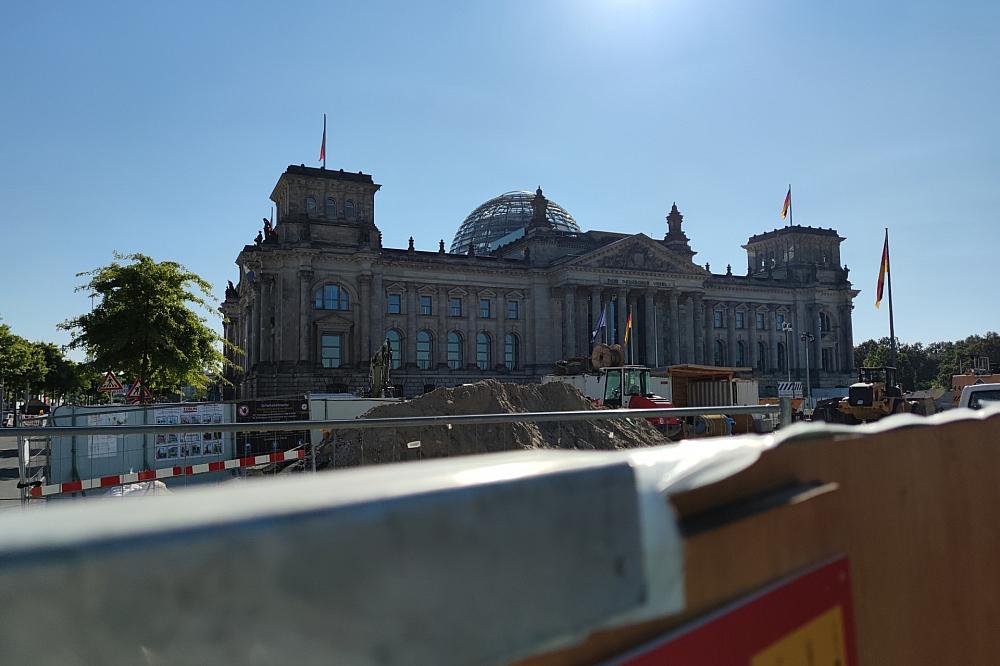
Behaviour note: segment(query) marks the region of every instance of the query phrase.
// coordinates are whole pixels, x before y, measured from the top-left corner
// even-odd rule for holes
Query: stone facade
[[[523,236],[487,256],[446,253],[443,239],[435,251],[384,247],[374,217],[374,197],[380,186],[367,174],[290,166],[279,179],[271,197],[278,209],[276,226],[238,254],[239,282],[228,289],[222,310],[226,318],[225,337],[243,353],[230,353],[235,366],[229,375],[239,397],[256,397],[313,391],[362,391],[367,387],[369,360],[388,335],[396,351],[392,381],[411,396],[433,386],[451,386],[490,377],[519,382],[538,381],[559,359],[590,354],[593,327],[606,307],[608,324],[597,340],[619,341],[624,333],[628,312],[633,312],[632,362],[655,366],[692,363],[751,367],[766,394],[787,377],[786,356],[794,379],[804,379],[806,350],[798,335],[811,332],[809,362],[813,387],[846,386],[853,378],[851,312],[854,295],[846,269],[839,266],[839,245],[844,239],[832,230],[791,226],[751,237],[747,243],[747,275],[717,274],[695,264],[680,212],[673,205],[664,238],[596,231],[573,233],[554,229],[544,218],[545,198],[539,189],[534,215]],[[781,322],[792,324],[791,333],[781,331]]]

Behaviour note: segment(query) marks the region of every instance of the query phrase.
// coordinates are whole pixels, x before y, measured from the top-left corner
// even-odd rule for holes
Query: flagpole
[[[889,314],[890,336],[890,355],[892,367],[896,367],[896,339],[894,333],[893,306],[892,301],[891,272],[891,260],[889,260],[886,272],[887,276]],[[886,226],[885,231],[886,237],[885,241],[888,255],[888,229]]]
[[[324,113],[323,122],[323,164],[322,166],[324,170],[326,167],[326,154],[325,147],[326,143],[327,115],[328,114]]]

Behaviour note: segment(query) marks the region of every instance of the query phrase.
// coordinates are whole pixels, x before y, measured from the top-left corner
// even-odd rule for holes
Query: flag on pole
[[[598,336],[601,329],[607,326],[606,319],[607,303],[602,308],[599,318],[596,324],[595,328],[592,333],[592,343],[596,340]]]
[[[319,159],[322,163],[322,164],[325,169],[326,159],[326,115],[324,112],[323,121],[323,127],[322,140],[321,147],[319,155]]]
[[[632,329],[632,314],[633,313],[629,312],[627,318],[624,335],[624,344],[627,345],[629,341],[631,329]]]
[[[885,238],[877,284],[877,289],[875,305],[878,309],[882,300],[885,281],[885,277],[889,272],[889,261],[888,232],[886,228]]]
[[[783,220],[787,217],[791,204],[791,189],[790,184],[784,201],[781,212],[781,217]]]

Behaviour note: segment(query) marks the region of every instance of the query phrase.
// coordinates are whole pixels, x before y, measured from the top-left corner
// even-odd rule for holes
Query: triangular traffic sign
[[[118,392],[123,390],[124,388],[121,382],[112,371],[108,371],[102,383],[97,390],[101,392]]]
[[[128,401],[132,402],[149,401],[152,397],[151,393],[143,386],[140,379],[137,379],[131,387],[125,397]]]

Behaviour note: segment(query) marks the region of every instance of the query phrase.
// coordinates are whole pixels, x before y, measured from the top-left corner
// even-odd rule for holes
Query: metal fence
[[[148,451],[147,443],[163,436],[206,432],[225,433],[226,441],[232,442],[232,433],[259,432],[318,431],[332,438],[333,466],[337,466],[337,437],[352,432],[360,449],[360,464],[397,461],[421,457],[420,432],[442,431],[446,442],[445,455],[452,455],[450,444],[454,432],[472,427],[476,441],[488,441],[496,432],[488,427],[530,423],[556,425],[545,432],[552,445],[562,448],[577,448],[574,442],[563,442],[564,430],[577,422],[664,417],[682,418],[721,415],[782,415],[782,425],[790,424],[790,409],[786,415],[778,405],[751,405],[747,406],[599,410],[494,414],[448,415],[370,419],[328,419],[278,422],[190,424],[164,425],[137,423],[118,425],[49,425],[8,429],[7,435],[17,435],[21,496],[23,504],[31,498],[66,493],[86,493],[129,483],[162,480],[185,483],[197,475],[234,475],[268,464],[301,460],[315,470],[317,445],[296,447],[288,451],[239,457],[238,450],[225,459],[149,469],[149,459],[129,449],[126,443],[131,441]],[[117,471],[101,466],[95,476],[87,477],[78,464],[80,448],[75,445],[70,449],[71,460],[55,460],[52,448],[54,438],[70,438],[73,443],[86,441],[91,448],[96,436],[110,449],[110,439],[121,443],[121,466]],[[72,479],[68,484],[52,478],[53,470],[72,470]],[[120,408],[87,412],[85,416],[120,413]],[[45,462],[31,471],[32,461],[40,462],[42,454]],[[225,455],[234,450],[228,446]]]

